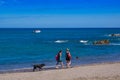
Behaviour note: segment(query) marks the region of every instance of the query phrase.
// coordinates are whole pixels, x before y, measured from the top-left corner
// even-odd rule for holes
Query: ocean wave
[[[120,43],[110,43],[110,45],[120,45]]]
[[[113,37],[120,37],[120,33],[111,33],[113,34],[109,34],[106,36]]]
[[[111,37],[111,34],[106,34],[103,36],[107,37]]]
[[[0,70],[0,74],[2,71],[3,73],[6,72],[17,72],[28,71],[29,69],[29,71],[33,68],[31,67],[27,67],[25,68],[18,68],[10,69],[6,69]]]
[[[69,41],[67,40],[57,40],[53,42],[57,43],[65,43]]]
[[[89,41],[87,40],[80,40],[81,43],[87,43]]]

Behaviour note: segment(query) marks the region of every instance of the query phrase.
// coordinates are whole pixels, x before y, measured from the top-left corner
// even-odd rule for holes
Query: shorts
[[[58,60],[57,62],[62,62],[62,60]]]

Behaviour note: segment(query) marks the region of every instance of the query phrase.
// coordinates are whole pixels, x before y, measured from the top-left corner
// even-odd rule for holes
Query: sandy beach
[[[104,63],[100,64],[93,64],[89,65],[81,66],[65,69],[61,69],[47,70],[40,71],[34,72],[22,72],[12,73],[8,73],[0,74],[0,80],[120,80],[120,63]]]

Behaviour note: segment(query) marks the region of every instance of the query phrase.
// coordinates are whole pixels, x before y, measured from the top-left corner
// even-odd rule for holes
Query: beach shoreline
[[[0,74],[13,73],[18,73],[29,72],[33,72],[33,67],[29,67],[27,68],[28,67],[24,68],[13,69],[7,70],[0,70]],[[120,63],[120,61],[115,61],[117,62],[106,62],[92,63],[86,64],[72,65],[71,68],[81,67],[86,66],[100,65],[105,64],[111,64]],[[54,66],[44,66],[43,69],[39,70],[37,68],[36,72],[43,71],[44,71],[48,70],[46,71],[51,70],[57,70],[56,67],[56,65],[52,65]],[[65,65],[64,68],[61,68],[59,64],[59,69],[67,69]]]
[[[0,76],[0,80],[9,80],[7,79],[12,80],[31,80],[29,79],[36,80],[94,80],[92,79],[97,80],[120,80],[120,62],[111,62],[107,63],[93,64],[78,66],[76,66],[72,68],[62,69],[57,69],[53,68],[53,69],[44,70],[33,72],[31,70],[27,71],[24,71],[24,70],[20,72],[7,72],[2,74],[1,72]]]

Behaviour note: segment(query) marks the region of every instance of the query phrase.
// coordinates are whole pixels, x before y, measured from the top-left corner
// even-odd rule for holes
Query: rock
[[[109,44],[111,42],[108,40],[101,40],[97,41],[94,41],[93,44],[96,45],[100,45]]]

